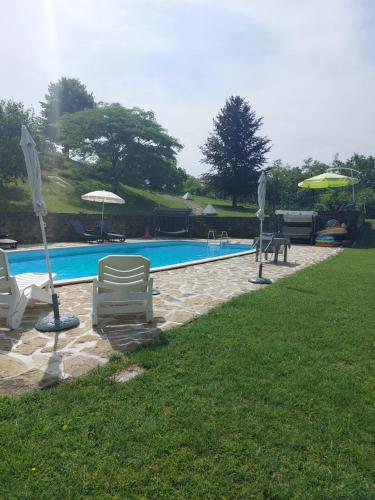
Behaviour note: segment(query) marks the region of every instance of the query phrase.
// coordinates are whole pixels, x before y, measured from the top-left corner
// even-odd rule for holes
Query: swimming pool
[[[95,245],[64,248],[56,248],[49,251],[53,272],[57,274],[56,281],[87,278],[97,275],[98,267],[98,260],[108,255],[142,255],[151,260],[151,269],[181,264],[187,262],[198,261],[247,252],[255,248],[251,245],[227,243],[221,246],[204,242],[186,241],[164,241],[158,242],[131,243],[110,245]],[[8,252],[8,258],[12,275],[28,272],[47,272],[43,250],[22,251]]]

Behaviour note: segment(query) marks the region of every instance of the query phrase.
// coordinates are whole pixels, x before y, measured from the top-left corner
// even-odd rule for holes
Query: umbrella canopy
[[[23,151],[27,172],[29,182],[31,187],[34,210],[36,215],[47,216],[47,207],[44,201],[42,193],[42,185],[40,165],[35,143],[33,139],[25,125],[22,124],[20,145]]]
[[[249,278],[249,281],[256,284],[270,284],[271,280],[262,276],[262,271],[263,263],[262,259],[263,245],[263,223],[265,216],[266,193],[266,189],[267,179],[265,171],[263,170],[258,181],[258,203],[259,209],[257,212],[257,217],[260,221],[260,228],[259,243],[256,245],[259,245],[259,255],[260,259],[258,277]]]
[[[103,190],[95,191],[87,193],[81,196],[82,199],[87,201],[100,202],[102,203],[101,224],[101,235],[103,235],[104,208],[104,204],[107,203],[120,204],[124,204],[125,200],[119,196],[111,192]]]
[[[344,187],[359,183],[359,179],[338,174],[331,172],[327,172],[308,179],[306,179],[297,185],[302,188],[316,189],[320,189],[332,187]]]
[[[95,191],[87,193],[81,196],[82,199],[88,201],[99,202],[103,203],[124,204],[125,200],[119,196],[111,192],[103,190],[99,190],[101,191]]]
[[[265,212],[266,190],[266,185],[267,181],[266,179],[266,175],[264,171],[262,171],[261,175],[258,181],[258,203],[259,209],[256,214],[259,220],[263,221],[265,216]]]

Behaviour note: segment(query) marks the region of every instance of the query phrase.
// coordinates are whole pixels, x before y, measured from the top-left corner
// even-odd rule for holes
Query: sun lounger
[[[103,238],[94,231],[90,230],[84,228],[80,222],[75,219],[70,222],[70,223],[75,233],[81,237],[84,241],[89,242],[103,242]]]
[[[47,273],[28,273],[12,276],[10,275],[9,266],[6,253],[0,249],[0,317],[5,317],[8,328],[15,329],[20,326],[24,312],[29,301],[39,301],[51,304],[52,300],[50,292],[42,289],[49,283],[49,278]]]
[[[118,233],[111,230],[108,225],[104,222],[103,223],[103,229],[101,221],[97,221],[96,226],[99,234],[102,234],[103,238],[109,241],[114,242],[114,241],[123,242],[126,240],[126,235],[122,233]]]
[[[150,261],[144,257],[140,256],[124,256],[111,255],[99,260],[98,278],[93,281],[93,308],[92,319],[93,325],[98,325],[98,317],[103,316],[111,316],[127,314],[145,313],[147,322],[151,322],[153,318],[153,307],[152,296],[153,278],[149,276],[150,270]]]

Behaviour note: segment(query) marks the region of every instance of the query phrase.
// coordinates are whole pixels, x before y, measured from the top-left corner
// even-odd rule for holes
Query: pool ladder
[[[224,243],[229,243],[229,237],[227,231],[221,231],[219,238],[216,237],[216,234],[214,229],[210,229],[208,232],[207,240],[207,244],[216,245],[220,245],[218,246],[222,247]]]

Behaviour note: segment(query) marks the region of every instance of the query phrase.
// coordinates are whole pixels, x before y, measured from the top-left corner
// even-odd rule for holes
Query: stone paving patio
[[[37,304],[27,308],[21,328],[15,331],[7,329],[4,322],[0,322],[0,394],[20,394],[32,388],[43,388],[51,385],[62,379],[79,376],[107,362],[111,354],[132,352],[147,342],[153,341],[163,331],[190,321],[213,308],[240,294],[257,290],[260,286],[248,283],[247,278],[256,275],[258,266],[254,254],[177,269],[154,273],[154,287],[160,290],[161,294],[154,297],[154,322],[151,324],[143,323],[143,317],[130,317],[106,318],[94,329],[91,323],[91,282],[58,287],[58,293],[62,311],[73,311],[80,319],[81,323],[78,328],[57,334],[53,333],[40,333],[33,327],[39,317],[51,311],[47,305]],[[266,263],[263,273],[274,281],[301,269],[321,261],[338,253],[339,249],[322,248],[293,245],[288,256],[289,263]]]

